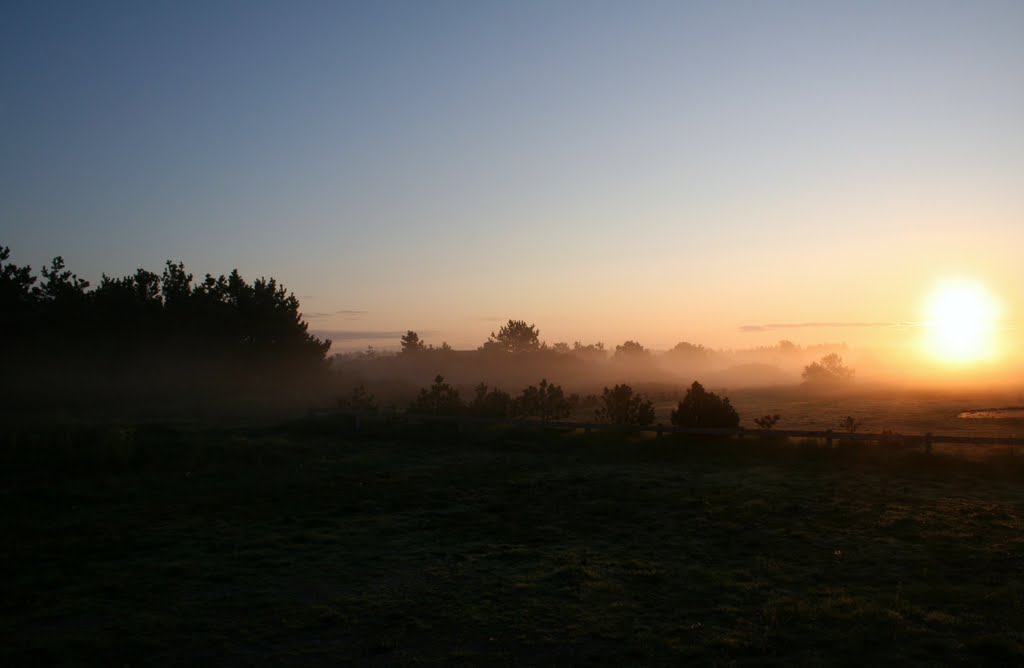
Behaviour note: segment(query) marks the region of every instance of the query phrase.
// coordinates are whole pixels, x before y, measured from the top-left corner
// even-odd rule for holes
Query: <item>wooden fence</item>
[[[519,428],[590,432],[595,431],[606,431],[622,433],[653,433],[659,438],[666,434],[701,435],[743,438],[801,438],[823,440],[830,447],[837,441],[886,443],[922,446],[927,452],[936,444],[1024,446],[1024,438],[1016,437],[968,436],[942,435],[929,433],[919,434],[852,432],[841,430],[810,430],[723,428],[699,428],[660,424],[644,425],[630,425],[588,422],[529,419],[493,418],[466,416],[446,416],[401,412],[367,413],[347,411],[335,411],[331,415],[344,415],[353,417],[357,432],[367,422],[403,423],[412,425],[424,423],[448,423],[457,425],[461,431],[464,426],[512,427]]]

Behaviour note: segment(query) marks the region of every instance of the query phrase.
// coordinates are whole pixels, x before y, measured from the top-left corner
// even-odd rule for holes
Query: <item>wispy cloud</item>
[[[788,329],[842,328],[867,328],[890,327],[900,327],[913,326],[915,323],[897,322],[799,322],[797,323],[772,323],[756,325],[742,325],[739,329],[743,332],[763,332]]]
[[[379,330],[330,330],[319,329],[310,331],[315,335],[322,338],[328,338],[335,342],[340,341],[365,340],[396,339],[396,341],[407,332],[403,331]]]
[[[355,310],[342,309],[333,311],[304,313],[303,317],[307,319],[317,319],[341,316],[343,319],[350,320],[358,319],[368,314],[367,310]]]
[[[407,333],[407,330],[347,330],[318,329],[310,331],[317,337],[330,339],[334,342],[349,341],[374,340],[393,340],[397,344],[399,339]],[[430,336],[436,332],[419,332],[421,336]]]

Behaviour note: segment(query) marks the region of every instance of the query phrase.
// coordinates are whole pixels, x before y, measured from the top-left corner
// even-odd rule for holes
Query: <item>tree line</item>
[[[329,343],[311,335],[301,316],[298,299],[272,277],[246,281],[236,269],[225,275],[207,274],[198,280],[179,262],[167,261],[160,274],[140,268],[128,276],[115,277],[104,274],[95,287],[72,272],[59,255],[36,276],[31,267],[12,263],[10,249],[4,245],[0,249],[0,346],[4,348],[5,395],[27,394],[29,386],[61,395],[62,386],[87,388],[107,378],[115,388],[117,379],[154,377],[158,368],[161,378],[191,376],[195,385],[214,385],[241,368],[251,372],[249,377],[273,373],[276,378],[326,370]],[[223,378],[211,370],[223,371]]]
[[[603,358],[609,353],[602,342],[585,345],[578,341],[571,346],[563,341],[550,346],[540,340],[540,331],[535,324],[528,324],[526,320],[509,319],[507,323],[491,334],[477,350],[482,353],[509,354],[523,355],[548,351],[556,353],[572,354],[586,358]],[[851,381],[856,373],[844,363],[839,353],[831,352],[804,367],[801,377],[805,384],[817,386],[837,386]],[[705,364],[712,358],[714,351],[706,346],[683,341],[664,353],[672,358],[698,365]],[[409,330],[400,339],[401,350],[400,355],[408,357],[434,352],[449,352],[453,349],[445,342],[438,349],[426,344],[415,331]],[[611,354],[614,360],[637,362],[652,358],[652,351],[636,341],[628,340],[617,346]],[[800,352],[800,347],[788,340],[782,340],[773,349],[781,355],[794,355]]]
[[[613,424],[646,426],[654,423],[656,415],[653,401],[627,384],[617,384],[611,388],[605,387],[601,395],[589,395],[582,398],[576,394],[566,394],[561,386],[542,379],[538,384],[526,387],[516,396],[481,383],[476,386],[472,398],[463,400],[458,389],[448,383],[438,374],[430,386],[421,389],[406,411],[411,414],[446,416],[466,416],[502,419],[506,418],[552,420],[565,419],[579,409],[593,409],[592,416],[596,422]],[[739,425],[740,417],[728,398],[707,390],[695,380],[670,415],[671,424],[679,426],[733,428]],[[378,408],[374,397],[361,385],[353,389],[352,394],[338,401],[339,408],[361,412],[374,412]]]
[[[300,313],[298,300],[273,278],[260,278],[248,283],[237,270],[215,277],[209,273],[197,281],[180,262],[167,261],[161,275],[141,268],[129,276],[113,277],[104,274],[95,288],[66,268],[63,258],[58,256],[41,271],[41,281],[33,274],[30,266],[18,266],[10,262],[10,248],[0,246],[0,306],[5,322],[0,334],[5,345],[19,349],[36,349],[59,355],[61,350],[73,349],[105,352],[121,356],[153,351],[180,350],[203,355],[228,356],[251,360],[274,358],[315,365],[324,363],[331,341],[322,341],[311,334]]]

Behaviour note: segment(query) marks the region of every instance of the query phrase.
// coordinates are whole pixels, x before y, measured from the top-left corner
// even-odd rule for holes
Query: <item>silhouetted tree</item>
[[[374,396],[368,392],[362,384],[353,388],[349,396],[338,399],[338,407],[344,410],[372,413],[378,411],[378,405]]]
[[[507,324],[501,327],[497,333],[492,332],[487,342],[480,348],[485,351],[496,351],[514,353],[537,352],[541,347],[539,336],[539,330],[532,324],[527,324],[525,320],[514,320],[510,319]]]
[[[572,401],[566,397],[561,386],[548,383],[547,379],[542,379],[538,386],[528,386],[516,400],[515,405],[516,414],[525,417],[538,417],[544,420],[557,419],[567,417],[571,414],[573,407]]]
[[[801,348],[790,340],[780,340],[777,345],[778,351],[780,354],[787,355],[792,355],[798,353]]]
[[[91,294],[93,310],[91,328],[96,337],[92,344],[94,352],[104,355],[109,365],[122,368],[133,363],[138,356],[146,352],[154,340],[163,337],[166,322],[162,298],[160,292],[160,276],[139,268],[135,274],[121,278],[112,278],[104,274],[95,290]]]
[[[5,246],[0,246],[0,305],[5,313],[9,313],[14,309],[30,307],[35,297],[35,291],[33,287],[37,279],[31,275],[31,266],[20,267],[8,261],[10,257],[10,248]]]
[[[401,352],[406,355],[419,353],[425,350],[427,348],[416,332],[412,330],[408,330],[406,334],[401,337]]]
[[[703,365],[710,361],[711,355],[711,350],[702,345],[689,343],[684,341],[678,343],[671,349],[666,352],[666,356],[670,359],[678,363],[690,365]]]
[[[513,399],[509,394],[498,389],[489,389],[487,385],[481,382],[474,390],[474,398],[469,407],[470,414],[480,417],[502,418],[511,417],[513,412]]]
[[[634,360],[643,359],[649,357],[650,352],[639,343],[631,340],[627,340],[622,344],[616,346],[614,357],[617,360]]]
[[[598,343],[584,345],[579,341],[575,341],[572,348],[573,354],[584,359],[605,359],[607,352],[602,341]]]
[[[712,392],[706,391],[700,383],[695,381],[687,391],[685,396],[671,413],[671,424],[684,427],[721,428],[738,427],[740,418],[738,414],[732,406],[728,398],[722,398]]]
[[[39,295],[42,302],[58,302],[78,301],[84,299],[89,282],[79,279],[77,275],[66,269],[64,261],[60,255],[53,259],[50,268],[44,267],[41,272],[44,279],[40,286]]]
[[[34,287],[37,280],[31,273],[31,266],[20,267],[9,262],[10,250],[7,246],[0,246],[0,319],[0,344],[11,353],[16,352],[12,348],[16,343],[20,343],[35,335],[37,327],[34,321],[38,314],[38,288]]]
[[[457,390],[445,382],[441,375],[436,375],[432,387],[422,389],[417,397],[410,406],[409,411],[415,413],[438,415],[458,415],[463,411],[464,407]]]
[[[648,425],[654,422],[655,414],[653,403],[642,395],[634,393],[629,384],[616,385],[611,389],[605,387],[600,399],[601,404],[595,411],[595,419],[600,422],[619,424]]]
[[[38,286],[30,268],[9,264],[10,250],[0,247],[0,301],[4,320],[0,335],[24,378],[47,377],[55,380],[40,391],[59,395],[75,376],[80,394],[86,394],[92,386],[118,387],[124,373],[131,373],[139,382],[158,368],[176,378],[203,382],[196,389],[210,389],[233,379],[221,371],[232,370],[232,374],[251,370],[250,381],[273,369],[276,379],[297,378],[295,371],[326,368],[325,355],[331,343],[312,336],[300,314],[298,299],[272,278],[246,283],[237,270],[216,279],[209,275],[197,285],[182,264],[168,261],[161,276],[143,269],[122,277],[103,276],[94,289],[70,270],[59,255],[44,269]]]
[[[839,422],[838,427],[843,430],[852,433],[856,432],[861,426],[861,422],[852,416],[848,416]]]
[[[826,355],[819,361],[806,366],[802,374],[803,381],[808,384],[827,385],[834,385],[850,381],[854,375],[854,370],[843,364],[843,359],[838,353],[831,353]]]
[[[779,414],[767,414],[754,419],[755,424],[762,430],[771,430],[777,424],[781,417]]]
[[[175,264],[169,260],[165,264],[161,279],[161,291],[163,302],[166,308],[172,311],[178,308],[187,308],[189,301],[200,294],[209,294],[216,287],[223,289],[211,275],[207,273],[202,287],[194,291],[192,286],[193,274],[187,273],[182,262]]]

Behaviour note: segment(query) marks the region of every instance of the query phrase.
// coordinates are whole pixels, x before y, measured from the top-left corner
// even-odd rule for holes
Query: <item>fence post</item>
[[[657,425],[656,434],[657,439],[661,439],[663,434],[663,430],[661,424]]]
[[[830,429],[826,431],[826,444],[828,448],[833,448],[833,431],[834,430]]]
[[[924,439],[924,448],[926,453],[931,453],[933,444],[933,434],[930,432],[926,432]]]

